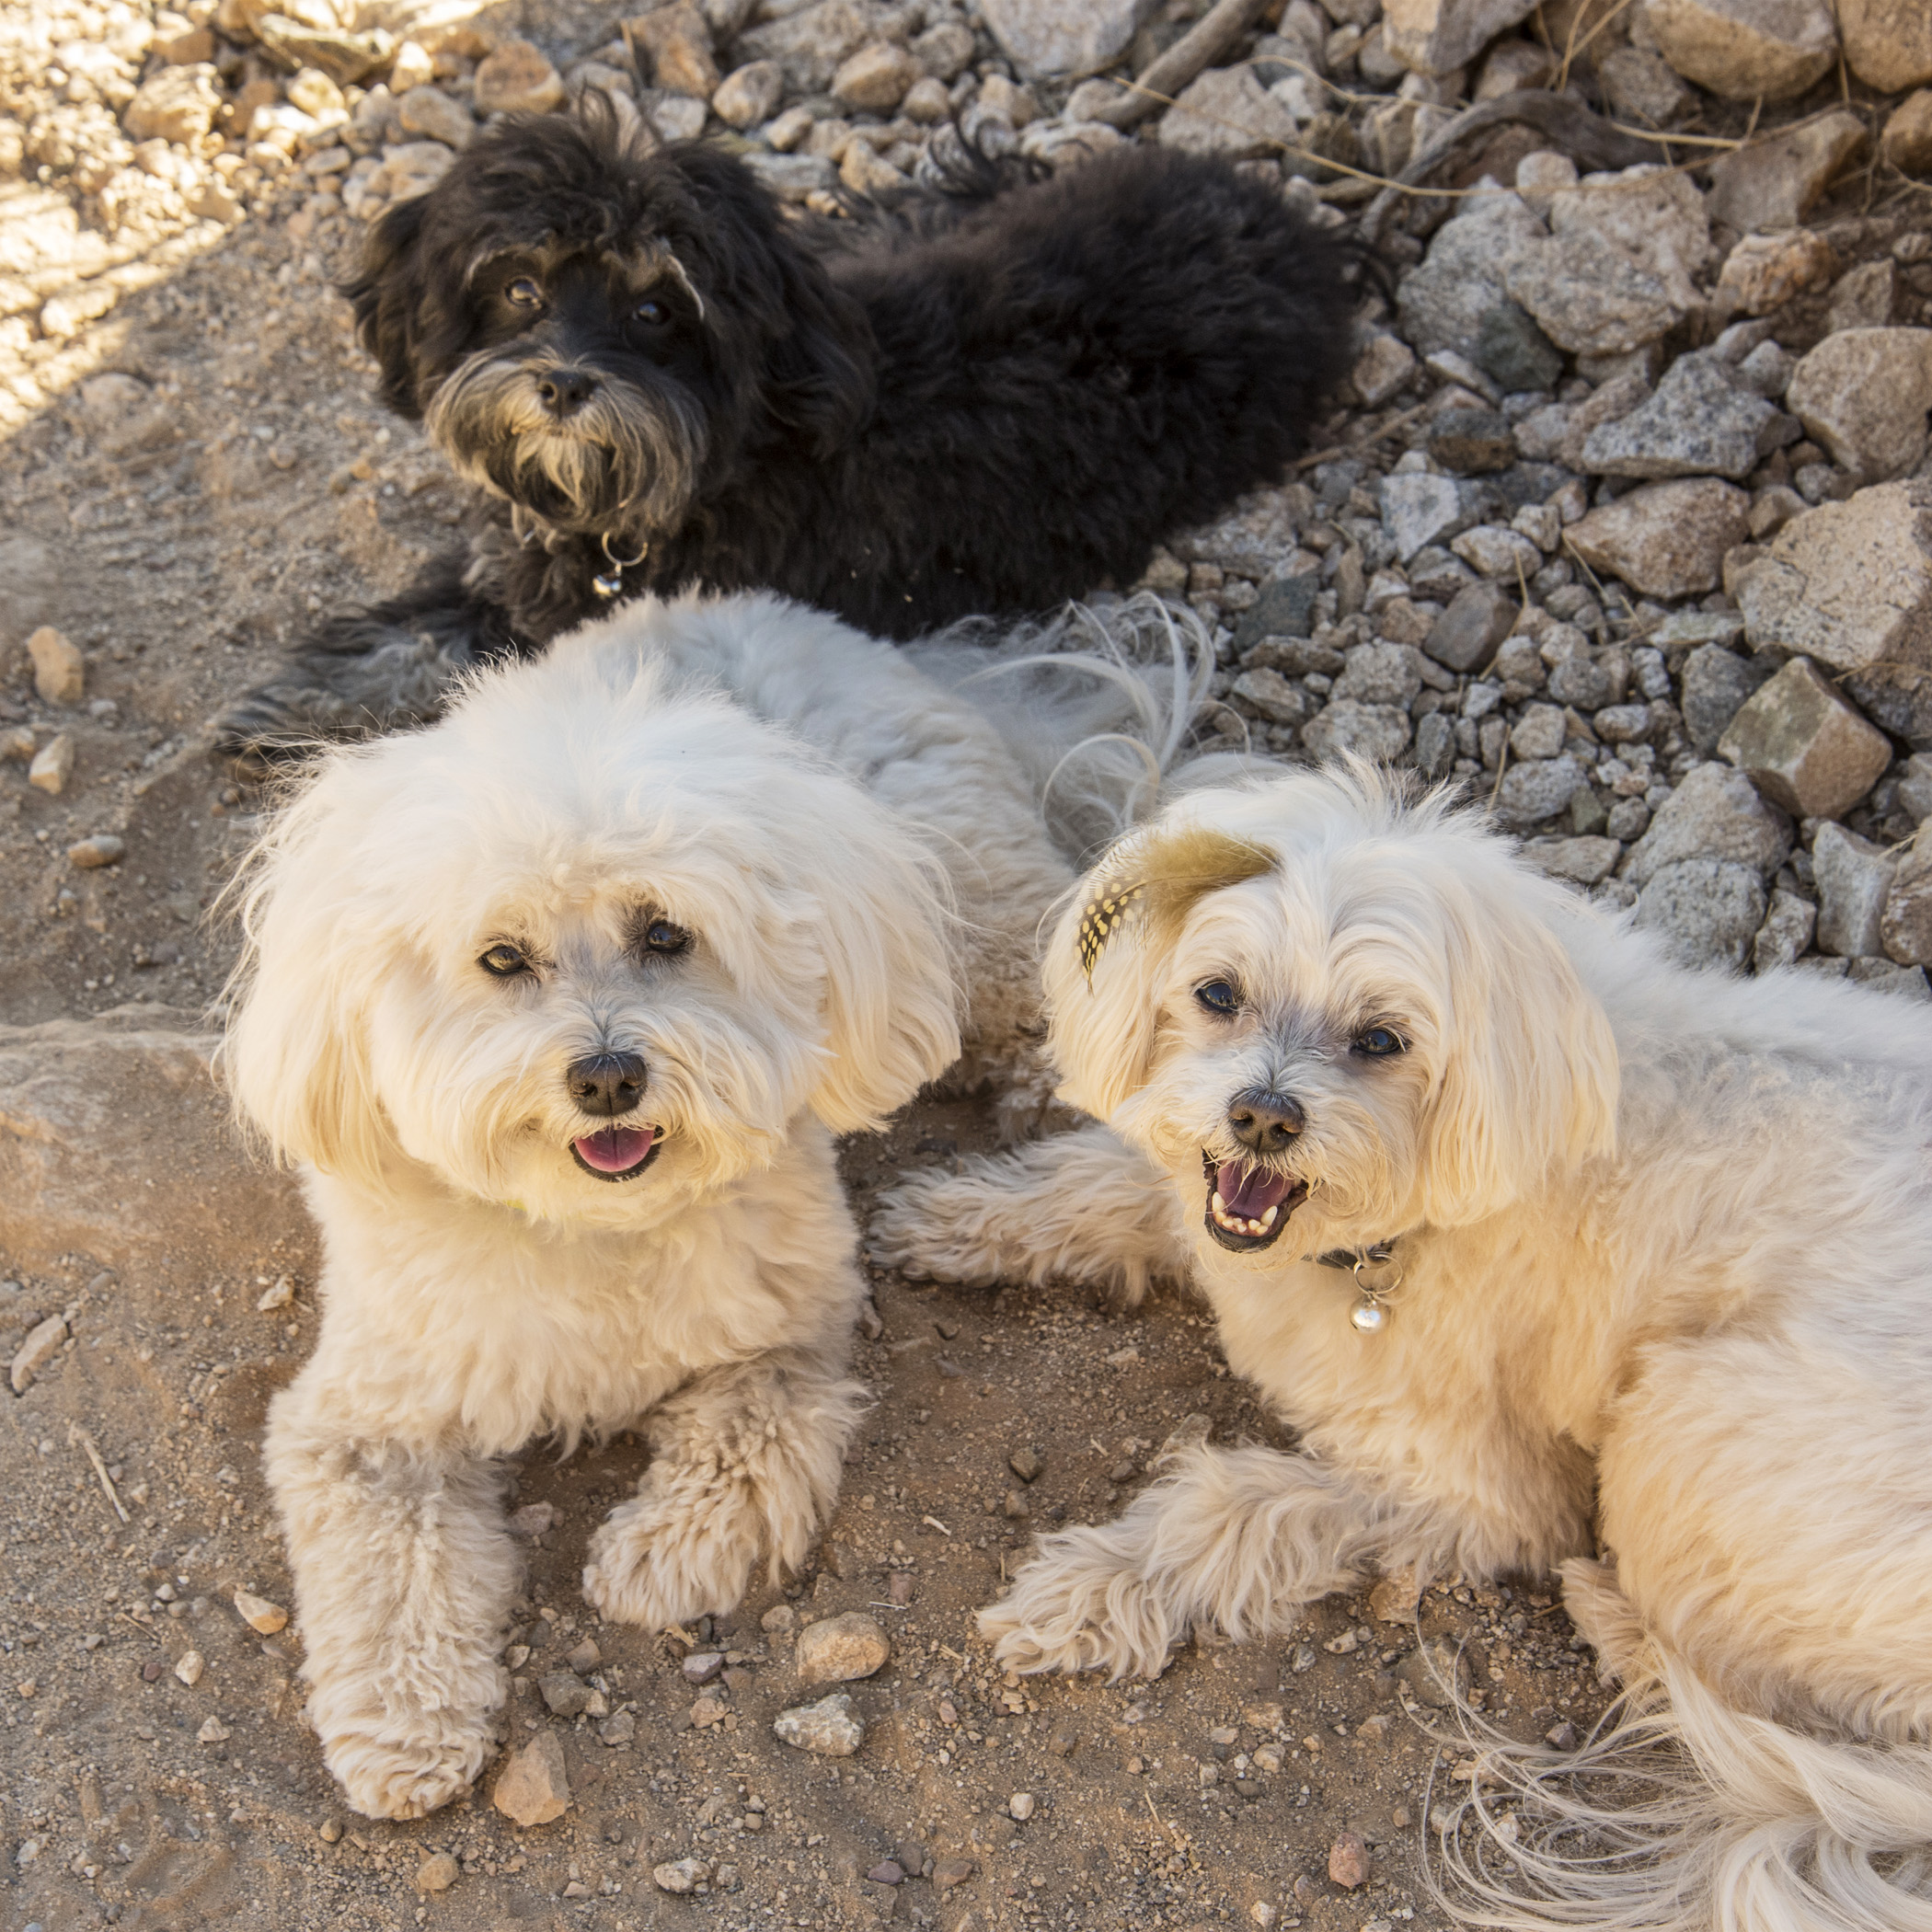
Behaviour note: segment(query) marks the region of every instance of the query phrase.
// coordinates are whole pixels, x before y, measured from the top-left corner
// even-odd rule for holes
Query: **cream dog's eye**
[[[1216,979],[1204,983],[1196,989],[1195,997],[1202,1006],[1218,1015],[1225,1016],[1232,1015],[1238,1006],[1239,997],[1236,989],[1227,980]]]
[[[1378,1026],[1370,1028],[1357,1037],[1351,1043],[1355,1051],[1370,1057],[1385,1057],[1406,1052],[1407,1043],[1390,1028]]]
[[[648,952],[669,956],[684,952],[691,945],[691,936],[686,930],[667,920],[654,920],[644,929],[643,945]]]
[[[498,942],[488,949],[477,960],[485,971],[499,978],[508,978],[529,972],[532,969],[529,960],[519,948],[507,942]]]
[[[641,323],[654,326],[666,320],[666,311],[662,305],[654,300],[647,300],[638,304],[633,312],[634,319]]]
[[[541,305],[543,293],[540,284],[532,277],[525,276],[513,279],[505,289],[505,296],[512,305],[523,307],[533,307]]]

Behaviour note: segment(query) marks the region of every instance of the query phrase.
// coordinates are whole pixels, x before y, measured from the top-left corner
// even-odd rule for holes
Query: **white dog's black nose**
[[[632,1110],[640,1101],[647,1078],[646,1064],[640,1056],[632,1053],[604,1052],[576,1060],[566,1069],[566,1083],[571,1098],[586,1114],[612,1117]]]
[[[1295,1100],[1284,1095],[1252,1090],[1238,1096],[1229,1104],[1228,1121],[1236,1141],[1246,1150],[1258,1155],[1274,1155],[1283,1152],[1306,1125],[1303,1110]]]
[[[594,375],[579,369],[551,370],[537,379],[536,385],[537,394],[549,413],[560,420],[569,417],[586,402],[598,385]]]

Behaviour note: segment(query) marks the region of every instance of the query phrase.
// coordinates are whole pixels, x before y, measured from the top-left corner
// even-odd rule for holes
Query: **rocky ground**
[[[1461,1660],[1492,1715],[1526,1735],[1587,1725],[1603,1697],[1560,1611],[1536,1587],[1327,1603],[1282,1641],[1188,1650],[1151,1686],[1003,1682],[971,1624],[1035,1528],[1110,1514],[1177,1430],[1273,1438],[1182,1298],[1124,1317],[1062,1294],[956,1294],[883,1277],[860,1368],[880,1393],[814,1569],[711,1627],[659,1636],[593,1627],[574,1584],[588,1528],[638,1473],[635,1443],[517,1470],[531,1567],[508,1728],[511,1781],[420,1825],[374,1825],[341,1812],[300,1715],[289,1592],[255,1457],[261,1412],[313,1333],[314,1241],[292,1189],[237,1155],[209,1087],[201,1021],[233,946],[204,916],[259,810],[204,753],[205,721],[315,611],[401,584],[453,536],[463,498],[415,431],[383,416],[330,286],[383,205],[429,185],[488,113],[596,86],[659,137],[713,131],[789,200],[819,207],[919,176],[946,129],[1065,163],[1123,138],[1216,149],[1373,236],[1396,278],[1320,452],[1217,526],[1175,538],[1149,579],[1220,626],[1222,728],[1291,758],[1355,748],[1464,780],[1549,870],[1662,931],[1688,957],[1747,972],[1788,965],[1932,996],[1932,484],[1925,427],[1932,393],[1932,26],[1913,0],[1798,0],[1776,12],[1737,0],[763,0],[626,7],[236,0],[40,0],[0,30],[0,1346],[13,1374],[2,1467],[5,1922],[10,1926],[822,1925],[897,1918],[940,1926],[1435,1924],[1418,1870],[1431,1784],[1455,1777],[1429,1661]],[[889,1658],[846,1688],[865,1738],[850,1758],[816,1757],[773,1734],[779,1711],[823,1696],[799,1634],[848,1612],[874,1620]],[[846,1157],[854,1192],[983,1144],[973,1110],[930,1105]]]

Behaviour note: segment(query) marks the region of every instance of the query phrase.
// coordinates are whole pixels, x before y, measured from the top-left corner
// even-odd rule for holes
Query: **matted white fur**
[[[831,1503],[863,1389],[845,1373],[861,1285],[832,1137],[879,1121],[960,1058],[1018,1123],[1048,1103],[1036,961],[1041,916],[1074,875],[1043,822],[1037,770],[1092,713],[1091,690],[1127,676],[1118,651],[1067,663],[1065,707],[1037,709],[1024,744],[895,650],[776,597],[633,603],[533,661],[479,675],[433,729],[331,752],[264,836],[243,890],[247,940],[223,1062],[240,1113],[303,1175],[324,1240],[323,1324],[315,1357],[272,1407],[265,1458],[291,1549],[313,1720],[350,1801],[368,1815],[417,1816],[454,1797],[482,1767],[506,1680],[496,1657],[518,1577],[492,1460],[536,1438],[645,1428],[652,1455],[640,1487],[592,1538],[584,1593],[605,1618],[659,1627],[736,1604],[758,1562],[799,1564]],[[636,1056],[633,1082],[589,1112],[565,1070],[598,1053]],[[650,1162],[613,1178],[581,1164],[607,1127]],[[993,654],[958,644],[950,661],[962,676]]]
[[[1071,1098],[1107,1124],[903,1189],[872,1230],[882,1253],[962,1280],[1057,1273],[1133,1292],[1150,1274],[1188,1271],[1214,1308],[1228,1359],[1303,1435],[1303,1451],[1190,1449],[1113,1524],[1048,1535],[983,1623],[1008,1667],[1154,1673],[1197,1625],[1240,1638],[1289,1628],[1310,1600],[1402,1566],[1480,1575],[1561,1569],[1570,1612],[1627,1687],[1618,1722],[1573,1756],[1489,1738],[1489,1762],[1522,1800],[1508,1829],[1494,1809],[1445,1846],[1448,1896],[1473,1923],[1685,1932],[1922,1932],[1932,1924],[1932,1020],[1903,1001],[1794,973],[1745,982],[1679,969],[1640,935],[1535,876],[1475,819],[1361,769],[1194,792],[1109,855],[1094,881],[1159,868],[1162,840],[1206,825],[1275,855],[1263,876],[1199,896],[1167,941],[1130,927],[1082,977],[1070,913],[1048,949],[1052,1041]],[[1231,1105],[1255,1092],[1296,1102],[1301,1130],[1253,1166],[1310,1183],[1268,1247],[1210,1238],[1203,1167],[1237,1159]],[[1359,1333],[1352,1275],[1315,1258],[1394,1238],[1384,1328]]]

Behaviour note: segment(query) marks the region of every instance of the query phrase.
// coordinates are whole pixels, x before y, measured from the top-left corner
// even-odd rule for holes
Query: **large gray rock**
[[[815,1755],[849,1756],[857,1752],[865,1734],[865,1724],[854,1710],[850,1694],[836,1693],[815,1703],[782,1710],[774,1720],[773,1729],[779,1740]]]
[[[1926,414],[1932,408],[1932,330],[1914,328],[1852,328],[1828,336],[1799,362],[1787,389],[1787,404],[1837,463],[1866,482],[1889,480],[1916,466],[1926,447]]]
[[[1817,907],[1812,901],[1782,889],[1773,889],[1765,918],[1753,942],[1753,970],[1759,974],[1794,963],[1811,943],[1816,927]]]
[[[1421,356],[1449,348],[1473,357],[1479,347],[1484,315],[1510,300],[1504,280],[1513,260],[1547,240],[1547,229],[1514,192],[1500,191],[1474,196],[1462,211],[1436,232],[1424,262],[1402,280],[1397,300],[1402,333]]]
[[[1838,45],[1830,0],[1648,0],[1644,20],[1664,58],[1677,73],[1727,99],[1780,101],[1800,96],[1832,67]]]
[[[1694,967],[1736,969],[1742,966],[1767,911],[1766,890],[1754,869],[1731,861],[1708,857],[1682,860],[1660,868],[1639,894],[1633,923],[1654,933],[1683,963]]]
[[[1869,136],[1864,121],[1847,110],[1838,110],[1752,143],[1727,155],[1713,165],[1708,206],[1711,219],[1747,235],[1791,228],[1800,224],[1839,173],[1862,151]]]
[[[1899,856],[1829,821],[1818,828],[1811,854],[1813,873],[1821,902],[1816,943],[1826,953],[1851,959],[1882,952],[1882,915],[1899,865]]]
[[[1800,817],[1838,818],[1866,796],[1892,761],[1891,741],[1858,714],[1805,658],[1794,658],[1739,709],[1718,746],[1722,756],[1748,775],[1761,793],[1786,811]]]
[[[816,4],[759,25],[739,35],[734,53],[741,62],[771,61],[779,66],[788,91],[797,94],[824,94],[842,63],[861,47],[879,37],[877,10],[858,0],[818,0]]]
[[[1553,236],[1591,241],[1621,255],[1663,285],[1673,306],[1686,311],[1699,303],[1698,281],[1711,256],[1709,226],[1703,196],[1685,174],[1657,165],[1643,165],[1622,171],[1589,174],[1575,188],[1557,190],[1551,196],[1547,219]]]
[[[1753,561],[1738,573],[1733,589],[1754,646],[1778,646],[1841,672],[1866,672],[1880,666],[1932,669],[1932,480],[1884,484],[1859,490],[1843,503],[1825,503],[1786,524],[1774,540],[1768,556]]]
[[[981,13],[1002,50],[1026,77],[1040,77],[1097,73],[1113,63],[1154,9],[1154,0],[983,0]]]
[[[1767,879],[1789,856],[1793,831],[1788,815],[1765,800],[1742,773],[1724,765],[1708,763],[1694,766],[1656,812],[1648,830],[1630,850],[1621,875],[1641,889],[1666,867],[1692,859],[1716,859],[1744,867]]]
[[[1301,133],[1294,115],[1260,83],[1250,64],[1205,71],[1185,88],[1161,121],[1157,136],[1162,144],[1190,153],[1214,155],[1234,160],[1276,155],[1284,144],[1297,144]]]
[[[1796,441],[1796,429],[1772,404],[1739,385],[1729,365],[1712,354],[1685,355],[1668,370],[1654,395],[1632,411],[1591,431],[1582,444],[1582,466],[1588,473],[1651,479],[1713,474],[1742,481],[1780,441]]]
[[[1519,614],[1519,606],[1503,587],[1492,582],[1472,584],[1458,592],[1431,630],[1421,648],[1428,655],[1454,672],[1472,672],[1488,662],[1498,646],[1510,633]]]
[[[1423,548],[1462,529],[1469,521],[1461,492],[1454,479],[1423,472],[1395,474],[1384,479],[1380,492],[1381,518],[1399,561],[1406,563]]]
[[[1637,350],[1666,334],[1686,313],[1663,281],[1618,250],[1586,234],[1574,234],[1555,238],[1519,255],[1507,265],[1503,282],[1507,293],[1529,314],[1552,342],[1573,354],[1615,355]]]
[[[1317,760],[1330,759],[1343,753],[1352,753],[1375,761],[1388,761],[1399,755],[1409,744],[1410,722],[1406,711],[1391,706],[1365,704],[1350,698],[1331,703],[1302,729],[1301,744]]]
[[[1668,600],[1708,592],[1719,586],[1725,552],[1747,539],[1749,498],[1745,491],[1711,477],[1645,484],[1613,502],[1592,511],[1567,533],[1571,548],[1593,569],[1611,572],[1647,595]]]
[[[1574,759],[1564,756],[1511,765],[1497,789],[1493,814],[1503,826],[1520,830],[1544,823],[1565,808],[1587,780]]]
[[[126,1006],[91,1020],[64,1019],[32,1027],[0,1029],[0,1254],[14,1267],[48,1268],[64,1254],[82,1253],[113,1268],[171,1258],[234,1277],[259,1262],[276,1241],[306,1226],[293,1179],[250,1158],[239,1141],[209,1069],[216,1037],[188,1029],[190,1016],[164,1008]]]
[[[1743,657],[1713,642],[1695,648],[1685,660],[1682,681],[1682,710],[1685,730],[1696,750],[1708,756],[1715,751],[1727,726],[1751,695],[1775,674],[1776,665],[1769,659]]]
[[[1535,8],[1538,0],[1386,0],[1384,8],[1384,40],[1389,54],[1417,73],[1432,76],[1447,74],[1468,63],[1496,36],[1524,19]]]

